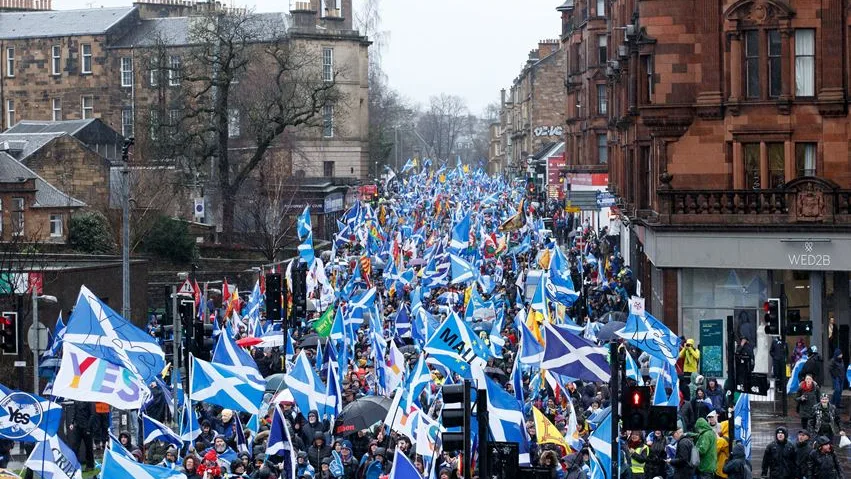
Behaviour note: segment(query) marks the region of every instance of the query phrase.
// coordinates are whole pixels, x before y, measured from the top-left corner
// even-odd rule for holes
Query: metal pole
[[[478,477],[481,479],[489,479],[489,458],[488,435],[489,416],[487,406],[487,388],[478,389],[478,394],[476,402],[478,427]]]
[[[39,359],[39,352],[40,346],[39,342],[38,313],[38,296],[35,285],[31,286],[32,292],[32,308],[33,324],[32,328],[35,333],[34,335],[34,345],[31,344],[33,356],[33,393],[37,395],[39,394],[39,379],[38,375]]]
[[[734,320],[734,316],[727,316],[727,343],[728,365],[728,381],[729,385],[725,384],[728,396],[728,421],[734,421],[735,394],[736,388],[736,368],[735,353]],[[728,443],[732,449],[734,442],[734,427],[729,427],[728,436]],[[728,422],[728,425],[732,425],[732,422]]]
[[[778,313],[778,317],[781,339],[781,343],[783,351],[782,366],[780,373],[775,372],[775,391],[780,391],[780,395],[782,403],[782,413],[784,417],[788,417],[788,408],[785,384],[782,379],[786,377],[787,346],[786,329],[786,320],[788,301],[785,291],[785,284],[780,283],[780,304]]]
[[[173,341],[173,369],[180,371],[183,365],[187,367],[186,373],[182,374],[182,378],[188,377],[188,361],[181,365],[182,337],[182,321],[178,314],[177,299],[177,287],[173,285],[171,288],[172,300]],[[174,407],[175,415],[178,416],[178,394],[173,394]],[[177,422],[177,418],[173,419]]]
[[[466,404],[463,405],[464,409],[464,420],[463,431],[468,435],[464,439],[463,456],[462,458],[463,462],[462,467],[464,479],[472,479],[471,463],[472,465],[471,456],[471,424],[470,412],[471,390],[471,381],[466,379],[465,379],[463,384],[464,388],[464,396]]]
[[[123,164],[121,172],[122,174],[122,314],[126,319],[130,320],[131,316],[130,295],[130,227],[129,223],[130,219],[130,194],[128,161],[129,159],[129,149],[134,143],[133,137],[125,139],[122,151],[122,158]]]
[[[620,459],[619,452],[620,437],[618,428],[620,419],[620,374],[621,368],[618,353],[619,345],[616,341],[610,343],[611,378],[610,384],[611,388],[611,423],[612,451],[611,462],[612,474],[611,478],[619,478],[619,463]]]

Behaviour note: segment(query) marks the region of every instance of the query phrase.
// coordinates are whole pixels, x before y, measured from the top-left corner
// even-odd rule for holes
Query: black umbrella
[[[606,324],[598,331],[596,336],[599,341],[611,341],[620,338],[615,333],[620,330],[625,326],[625,323],[620,321],[611,321]]]
[[[277,373],[271,375],[266,378],[266,382],[265,391],[268,392],[275,393],[283,389],[287,389],[285,382],[285,374],[281,373]]]
[[[316,348],[320,341],[323,345],[327,340],[327,338],[321,338],[315,334],[309,334],[302,339],[299,344],[299,348]]]
[[[604,323],[608,323],[612,321],[625,321],[628,315],[624,312],[616,311],[611,311],[606,313],[600,318],[599,322]]]
[[[506,382],[508,379],[508,375],[505,371],[500,368],[489,366],[484,369],[486,375],[493,377],[501,382]]]
[[[334,434],[338,436],[347,436],[369,428],[378,422],[383,421],[387,416],[388,411],[393,402],[390,398],[375,396],[365,396],[354,401],[349,404],[343,409],[335,423],[334,428]]]

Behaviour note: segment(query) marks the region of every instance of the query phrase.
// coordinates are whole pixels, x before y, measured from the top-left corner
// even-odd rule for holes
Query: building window
[[[756,30],[750,30],[745,32],[745,67],[744,69],[747,98],[756,99],[760,97],[760,82],[759,65],[760,61],[759,50],[759,32]]]
[[[606,10],[605,6],[606,0],[597,0],[596,5],[596,16],[600,17],[604,17],[606,14]]]
[[[161,71],[158,67],[158,63],[154,58],[150,59],[149,72],[149,82],[151,87],[155,87],[159,85],[159,80]]]
[[[169,86],[180,86],[181,61],[181,57],[174,55],[170,57],[169,70],[168,79],[169,77]]]
[[[334,136],[334,109],[333,105],[327,105],[323,107],[323,137],[330,138]]]
[[[133,65],[131,57],[122,57],[120,60],[121,87],[131,87],[133,83]]]
[[[51,71],[52,75],[61,75],[61,45],[54,45],[51,49]]]
[[[598,114],[603,115],[607,115],[607,86],[604,84],[597,84],[597,100]]]
[[[238,109],[233,108],[228,110],[228,137],[235,138],[240,136],[240,113]]]
[[[6,50],[6,77],[15,77],[15,47],[7,47]]]
[[[13,197],[12,202],[11,221],[13,234],[20,235],[24,233],[24,198],[18,197]]]
[[[797,177],[812,176],[816,176],[816,155],[817,143],[796,143],[796,165]]]
[[[168,116],[169,128],[173,135],[178,132],[178,128],[181,120],[181,111],[178,109],[170,109],[168,112]]]
[[[6,100],[6,124],[7,128],[11,128],[15,123],[15,109],[14,100]]]
[[[607,134],[598,134],[597,137],[598,161],[599,164],[608,164],[608,155]]]
[[[62,103],[60,98],[52,98],[52,121],[62,121]]]
[[[779,30],[768,30],[768,67],[769,89],[769,95],[772,99],[781,96],[782,86],[781,55],[781,36]]]
[[[89,119],[94,117],[93,112],[93,96],[89,95],[85,95],[81,97],[81,101],[82,119]]]
[[[768,181],[768,188],[781,188],[785,182],[785,153],[784,144],[778,142],[776,143],[767,143],[768,169],[769,176]]]
[[[81,57],[82,55],[81,72],[83,74],[92,74],[92,48],[91,44],[81,44]]]
[[[644,63],[646,78],[647,85],[646,94],[647,94],[646,101],[648,104],[653,102],[654,90],[655,90],[654,77],[654,63],[653,58],[650,54],[644,57]]]
[[[326,177],[334,177],[335,167],[335,162],[333,161],[324,161],[323,164],[323,176]]]
[[[598,35],[598,64],[602,65],[606,64],[608,59],[607,50],[607,39],[606,35]]]
[[[760,189],[760,143],[748,143],[742,144],[743,152],[743,160],[745,183],[745,188],[757,190]]]
[[[160,123],[159,111],[152,109],[150,112],[149,137],[149,139],[153,140],[157,140]]]
[[[122,135],[126,138],[134,136],[133,127],[133,114],[132,109],[128,108],[124,108],[121,113],[122,129]]]
[[[795,66],[796,96],[814,96],[815,76],[815,30],[811,29],[799,29],[795,31]]]
[[[326,82],[332,82],[334,79],[333,56],[334,51],[333,48],[323,48],[323,80]]]
[[[50,214],[50,237],[54,238],[58,237],[62,237],[63,233],[63,219],[61,214]]]

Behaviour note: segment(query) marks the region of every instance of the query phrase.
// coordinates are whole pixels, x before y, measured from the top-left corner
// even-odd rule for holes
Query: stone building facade
[[[761,319],[764,302],[784,295],[784,317],[813,321],[813,336],[805,339],[825,349],[830,345],[825,326],[831,318],[838,326],[839,344],[847,351],[851,319],[847,251],[851,246],[851,168],[849,157],[848,103],[851,74],[851,4],[846,0],[699,0],[691,3],[656,0],[567,0],[561,7],[565,41],[590,42],[579,51],[592,51],[595,44],[576,28],[596,22],[595,3],[608,9],[597,30],[606,37],[606,64],[592,77],[605,84],[610,98],[605,118],[610,190],[618,196],[623,226],[622,249],[645,288],[649,310],[688,337],[697,337],[703,320],[749,317]],[[591,155],[578,155],[576,162],[590,161]]]

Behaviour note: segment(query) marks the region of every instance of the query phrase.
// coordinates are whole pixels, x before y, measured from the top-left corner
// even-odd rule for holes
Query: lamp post
[[[39,330],[40,326],[38,318],[38,306],[39,300],[53,304],[57,303],[57,297],[49,295],[39,295],[35,286],[32,287],[32,313],[33,319],[32,332],[33,330],[31,347],[33,355],[33,393],[39,395],[39,376],[38,372],[39,362],[39,355],[41,350]]]
[[[130,202],[129,171],[128,164],[130,147],[134,145],[134,137],[125,138],[122,150],[122,158],[123,164],[121,172],[122,174],[122,316],[129,320],[131,315],[130,296],[130,263],[129,259],[130,253],[130,229],[129,225],[130,209]]]

